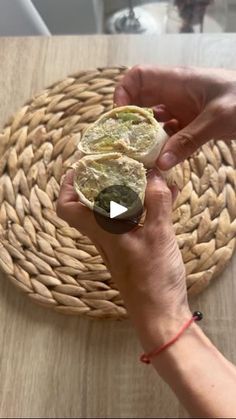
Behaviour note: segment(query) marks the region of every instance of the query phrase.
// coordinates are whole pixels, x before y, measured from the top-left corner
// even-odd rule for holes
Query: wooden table
[[[17,291],[2,275],[0,283],[0,417],[61,417],[72,418],[76,417],[127,418],[186,417],[186,414],[172,393],[151,368],[139,364],[138,357],[141,349],[134,332],[129,322],[92,321],[82,318],[65,317],[35,305]],[[213,35],[195,36],[191,35],[175,36],[169,35],[162,37],[126,36],[66,37],[42,39],[36,38],[0,39],[0,119],[1,123],[38,90],[76,70],[92,68],[97,66],[130,65],[145,63],[176,65],[216,66],[236,69],[235,35]],[[236,333],[235,312],[236,290],[236,256],[224,273],[203,295],[193,302],[193,308],[199,308],[206,315],[202,326],[206,332],[229,359],[236,363]]]

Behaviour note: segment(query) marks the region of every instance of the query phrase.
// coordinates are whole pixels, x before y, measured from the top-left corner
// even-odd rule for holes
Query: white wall
[[[236,0],[228,0],[229,8],[228,20],[227,29],[228,32],[236,32]]]
[[[102,28],[103,4],[103,0],[32,0],[39,12],[50,29],[52,34],[82,34],[95,33],[100,32]]]
[[[50,35],[48,30],[36,9],[30,0],[0,0],[0,36],[16,36],[39,35]]]

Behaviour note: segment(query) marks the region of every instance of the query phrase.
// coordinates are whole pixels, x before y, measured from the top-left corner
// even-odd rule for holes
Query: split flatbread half
[[[144,203],[145,193],[147,183],[146,178],[146,173],[147,169],[153,168],[162,148],[168,139],[168,136],[160,124],[154,118],[152,110],[135,106],[125,106],[113,109],[102,116],[86,130],[79,143],[78,148],[83,156],[74,166],[75,171],[74,182],[74,187],[79,197],[80,201],[91,209],[99,209],[95,205],[95,200],[101,191],[110,186],[117,185],[126,186],[134,191],[139,197],[142,203]],[[104,215],[109,216],[108,211],[100,208]],[[110,197],[110,201],[115,200],[114,197]]]
[[[122,106],[124,107],[115,108],[105,114],[101,117],[86,130],[78,146],[80,151],[84,154],[94,154],[114,152],[119,152],[143,163],[146,168],[152,168],[168,138],[168,136],[160,124],[154,118],[152,110],[135,106]]]
[[[133,203],[129,202],[129,189],[134,192],[140,200],[136,203],[137,208],[140,201],[144,202],[145,192],[147,182],[146,177],[146,171],[143,164],[119,153],[108,153],[106,154],[88,155],[79,160],[74,166],[75,173],[74,178],[74,188],[78,195],[81,202],[91,209],[98,209],[98,203],[97,199],[101,192],[114,185],[126,186],[125,192],[126,192],[124,196],[119,196],[119,188],[111,188],[111,192],[108,197],[105,193],[100,206],[100,212],[101,214],[109,217],[110,213],[110,201],[118,202],[122,205],[129,208],[133,205],[135,208],[135,202]]]

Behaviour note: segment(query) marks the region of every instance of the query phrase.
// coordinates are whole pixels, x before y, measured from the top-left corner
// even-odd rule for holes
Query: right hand
[[[211,139],[220,140],[236,139],[236,71],[228,71],[221,69],[168,68],[151,66],[147,67],[136,66],[127,73],[115,90],[114,101],[116,105],[121,106],[131,104],[149,107],[155,107],[155,113],[158,120],[165,122],[172,120],[175,126],[174,133],[170,138],[163,149],[157,163],[160,170],[167,170],[188,157],[202,145]]]

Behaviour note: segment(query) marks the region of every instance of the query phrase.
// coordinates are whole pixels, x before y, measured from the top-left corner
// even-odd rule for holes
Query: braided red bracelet
[[[194,321],[198,321],[202,320],[203,316],[203,314],[199,311],[195,311],[197,312],[194,312],[192,317],[185,323],[177,334],[168,342],[164,344],[160,347],[147,354],[142,354],[140,358],[140,361],[147,364],[150,364],[152,358],[158,355],[163,351],[173,344],[180,338],[183,333]]]

